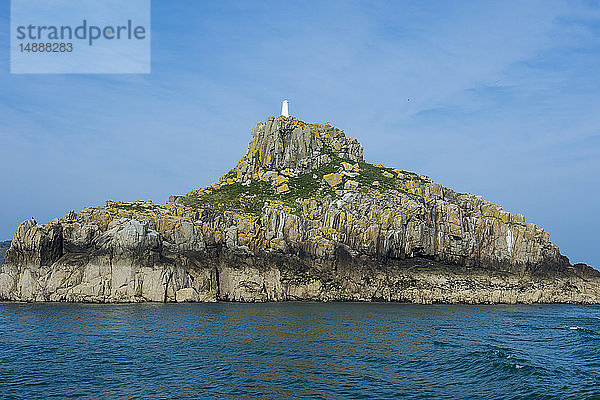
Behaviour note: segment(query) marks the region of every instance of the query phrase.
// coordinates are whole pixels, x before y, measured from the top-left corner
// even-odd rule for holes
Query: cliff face
[[[0,300],[121,302],[142,301],[232,301],[333,300],[490,303],[495,302],[573,302],[596,303],[600,300],[600,279],[596,271],[584,265],[571,266],[543,229],[527,223],[522,215],[509,213],[477,196],[457,193],[417,174],[364,162],[362,145],[330,125],[306,124],[291,117],[270,118],[254,127],[248,151],[235,167],[214,184],[194,190],[183,196],[172,196],[166,206],[140,201],[129,203],[107,201],[104,207],[86,208],[77,214],[72,212],[43,226],[29,220],[18,226],[0,276]]]
[[[5,242],[0,242],[0,267],[4,262],[4,257],[5,253],[8,249],[10,246],[11,241],[3,241]]]

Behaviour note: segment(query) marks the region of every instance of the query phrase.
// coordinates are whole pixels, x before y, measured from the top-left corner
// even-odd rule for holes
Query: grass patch
[[[291,191],[282,196],[295,199],[320,198],[327,194],[335,195],[335,191],[327,185],[323,185],[322,180],[323,176],[331,173],[338,172],[341,166],[342,159],[332,154],[332,160],[331,162],[305,174],[302,174],[297,177],[290,177],[288,185]]]
[[[398,183],[396,177],[396,175],[391,168],[380,167],[364,162],[359,162],[360,174],[354,179],[360,183],[362,192],[367,192],[371,189],[382,192],[389,189],[398,189]],[[393,177],[387,177],[383,175],[384,171],[391,173]],[[375,180],[379,182],[379,186],[375,186],[372,184]]]
[[[290,190],[286,193],[277,194],[273,186],[268,182],[254,180],[247,186],[237,182],[229,185],[224,185],[218,189],[201,195],[191,192],[182,197],[179,202],[187,206],[198,209],[210,209],[221,214],[226,211],[236,211],[246,213],[261,214],[265,201],[276,200],[293,209],[295,214],[299,215],[302,211],[301,200],[308,199],[321,200],[327,196],[337,199],[336,189],[343,189],[343,183],[333,189],[323,182],[323,176],[332,173],[342,170],[342,162],[353,162],[339,157],[331,147],[325,144],[321,151],[331,157],[331,162],[312,171],[296,176],[289,177],[287,184]],[[360,185],[359,190],[364,193],[375,191],[382,193],[390,189],[397,190],[408,195],[415,196],[402,189],[396,173],[392,168],[380,167],[361,161],[358,162],[360,169],[359,175],[354,178],[345,177],[344,181],[350,179],[358,181]],[[417,174],[406,172],[410,176],[410,180],[422,180]],[[229,171],[224,177],[233,177],[233,171]],[[379,181],[379,186],[372,186],[373,181]],[[388,172],[393,177],[386,177],[383,172]]]
[[[203,209],[209,208],[217,212],[222,213],[229,210],[234,211],[239,211],[247,213],[257,213],[261,211],[265,201],[274,196],[273,190],[269,184],[261,181],[252,181],[247,187],[238,182],[229,185],[225,185],[218,189],[206,194],[200,195],[193,193],[189,193],[182,197],[181,203],[192,208]]]
[[[322,183],[323,176],[330,173],[338,172],[341,166],[342,159],[336,156],[331,152],[332,161],[314,170],[296,177],[289,177],[288,186],[290,190],[286,193],[277,194],[270,183],[254,180],[247,186],[237,182],[229,185],[224,185],[220,188],[211,192],[200,195],[191,192],[182,197],[179,201],[184,205],[198,209],[210,209],[220,213],[227,211],[238,211],[246,213],[258,214],[262,211],[265,201],[276,200],[280,201],[285,205],[295,210],[298,215],[301,211],[301,206],[297,200],[310,198],[321,199],[327,195],[336,196],[335,190]]]

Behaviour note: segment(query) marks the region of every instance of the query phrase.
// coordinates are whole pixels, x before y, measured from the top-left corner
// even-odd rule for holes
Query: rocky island
[[[451,190],[419,174],[365,162],[361,144],[330,124],[306,123],[290,116],[270,117],[254,126],[248,151],[237,164],[217,182],[180,196],[172,195],[164,206],[147,201],[124,202],[107,201],[105,206],[84,208],[42,226],[31,219],[18,225],[0,274],[0,301],[137,302],[281,301],[294,300],[329,301],[389,301],[423,303],[598,303],[600,299],[600,272],[583,264],[571,265],[543,229],[477,196]]]

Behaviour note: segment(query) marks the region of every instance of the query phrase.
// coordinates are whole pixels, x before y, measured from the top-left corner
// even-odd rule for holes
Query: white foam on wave
[[[582,329],[581,327],[577,326],[572,326],[568,329],[573,330],[578,330]]]

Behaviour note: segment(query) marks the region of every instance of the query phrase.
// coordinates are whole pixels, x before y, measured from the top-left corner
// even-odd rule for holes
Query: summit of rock
[[[239,183],[258,178],[267,171],[278,170],[287,170],[292,174],[301,174],[318,168],[331,162],[333,156],[354,162],[363,161],[363,149],[358,140],[346,137],[343,131],[327,124],[313,123],[309,124],[292,117],[271,117],[265,122],[259,122],[252,130],[252,138],[247,152],[234,169],[235,175],[234,179]]]

